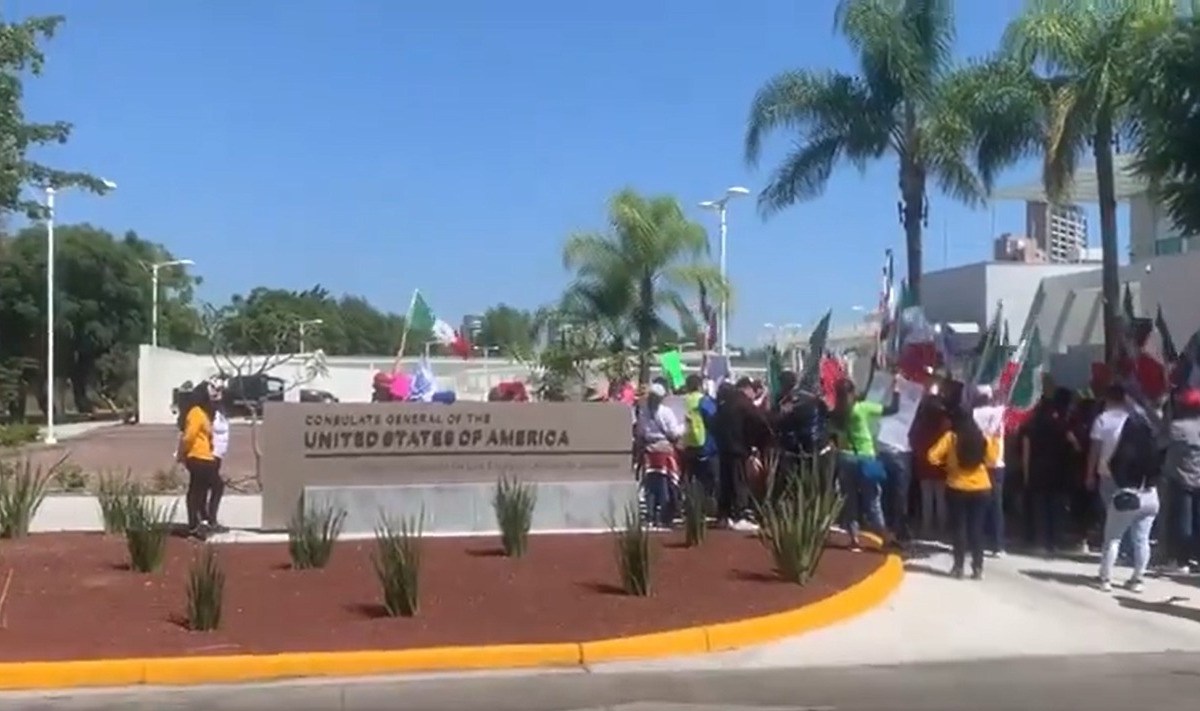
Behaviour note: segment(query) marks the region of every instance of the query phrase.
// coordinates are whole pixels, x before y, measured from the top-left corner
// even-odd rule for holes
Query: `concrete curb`
[[[286,653],[281,654],[114,659],[87,661],[0,663],[0,690],[49,690],[86,687],[114,687],[144,685],[177,685],[228,684],[319,677],[358,677],[420,672],[586,666],[611,661],[682,656],[722,651],[774,641],[837,623],[879,605],[899,587],[904,575],[902,560],[891,554],[878,569],[851,587],[804,607],[780,613],[731,622],[628,637],[579,642],[343,652]]]

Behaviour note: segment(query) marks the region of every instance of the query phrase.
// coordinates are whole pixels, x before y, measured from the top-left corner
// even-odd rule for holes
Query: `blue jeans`
[[[1200,489],[1192,489],[1185,486],[1175,478],[1169,481],[1173,516],[1172,539],[1175,562],[1181,565],[1189,565],[1193,561],[1200,561]]]
[[[884,511],[886,520],[891,521],[893,534],[899,539],[904,540],[910,538],[909,521],[909,498],[912,470],[912,452],[885,450],[880,451],[878,456],[887,474],[887,479],[883,487],[885,492]]]
[[[882,507],[882,483],[864,476],[861,457],[848,453],[840,453],[838,458],[839,484],[845,498],[842,514],[843,525],[850,536],[852,543],[857,544],[860,527],[860,519],[865,518],[868,526],[873,532],[883,534],[886,530]]]
[[[645,491],[646,513],[649,522],[669,527],[673,522],[675,513],[675,489],[673,483],[668,475],[657,472],[646,472],[643,477],[643,486]]]
[[[1111,498],[1107,508],[1104,535],[1103,552],[1099,577],[1109,582],[1122,540],[1128,533],[1132,538],[1134,568],[1132,580],[1141,580],[1146,570],[1150,555],[1150,532],[1160,507],[1158,492],[1152,488],[1138,493],[1139,508],[1132,511],[1118,511],[1111,505]]]
[[[1004,484],[1006,471],[1004,467],[997,467],[989,471],[992,488],[990,499],[984,522],[985,534],[989,539],[991,544],[990,549],[997,553],[1005,550]]]

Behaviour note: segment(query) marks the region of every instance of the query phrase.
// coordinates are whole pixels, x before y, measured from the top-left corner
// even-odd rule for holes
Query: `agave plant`
[[[537,491],[535,486],[506,476],[500,478],[497,482],[493,499],[493,506],[501,536],[502,549],[507,557],[522,557],[528,548],[528,541],[537,500]]]
[[[63,460],[47,471],[43,471],[41,467],[35,469],[28,459],[21,466],[0,462],[0,538],[17,538],[27,536],[33,519],[45,498],[48,486],[56,469]]]
[[[767,474],[777,485],[778,493],[756,503],[760,521],[759,538],[770,553],[778,574],[785,580],[802,585],[808,581],[818,568],[832,526],[842,508],[844,500],[837,484],[835,454],[797,456],[786,454],[772,457],[775,469]]]
[[[373,564],[382,592],[384,607],[389,616],[415,617],[419,609],[419,589],[422,558],[423,513],[415,517],[397,521],[385,517],[376,529],[375,536],[376,549],[373,559]]]
[[[331,557],[334,546],[341,533],[346,515],[345,509],[329,504],[322,506],[310,506],[301,500],[288,526],[288,548],[293,570],[324,568]]]

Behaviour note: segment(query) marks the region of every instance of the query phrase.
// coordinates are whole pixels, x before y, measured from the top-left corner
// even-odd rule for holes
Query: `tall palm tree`
[[[1054,101],[1047,111],[1053,118],[1044,148],[1043,177],[1048,197],[1053,203],[1069,198],[1073,173],[1090,146],[1097,175],[1102,255],[1102,288],[1106,359],[1111,365],[1122,352],[1119,319],[1119,289],[1114,148],[1120,136],[1128,134],[1131,104],[1140,78],[1136,75],[1137,59],[1149,51],[1156,37],[1169,29],[1175,18],[1176,0],[1028,0],[1025,11],[1006,28],[1003,44],[1006,55],[1025,67],[1031,76],[1053,90]]]
[[[1157,192],[1177,225],[1187,235],[1200,235],[1200,0],[1193,0],[1191,16],[1181,19],[1173,30],[1163,35],[1154,50],[1146,54],[1136,70],[1143,80],[1137,88],[1134,112],[1134,141],[1138,157],[1135,168],[1155,183]]]
[[[619,338],[628,330],[636,338],[640,384],[649,382],[649,357],[654,347],[655,334],[663,323],[665,310],[687,311],[684,293],[702,284],[712,293],[724,295],[728,290],[717,270],[703,258],[708,254],[708,237],[703,227],[687,219],[677,200],[669,196],[644,197],[629,188],[619,192],[609,201],[610,232],[571,235],[565,244],[563,254],[564,267],[576,271],[576,280],[568,292],[575,309],[587,309]]]
[[[981,202],[991,186],[973,171],[967,157],[973,134],[968,119],[973,116],[953,79],[957,71],[952,54],[955,26],[952,0],[841,0],[836,13],[836,26],[859,57],[860,72],[856,75],[833,71],[793,70],[776,76],[760,89],[752,103],[745,140],[745,158],[750,165],[758,164],[767,135],[784,130],[800,134],[797,145],[779,164],[759,198],[759,208],[766,216],[801,201],[821,195],[836,164],[843,160],[863,171],[869,162],[891,155],[898,159],[899,214],[905,233],[908,281],[914,297],[919,300],[922,269],[922,232],[928,216],[928,181],[933,181],[947,194],[972,206]]]

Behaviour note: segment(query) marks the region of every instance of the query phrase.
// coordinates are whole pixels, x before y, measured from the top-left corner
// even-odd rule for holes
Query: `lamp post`
[[[159,330],[158,326],[159,316],[159,294],[160,290],[159,273],[160,269],[168,267],[179,266],[189,266],[194,264],[194,261],[189,259],[178,259],[154,263],[150,265],[152,280],[152,332],[151,345],[157,349]]]
[[[57,441],[55,433],[55,260],[55,242],[54,229],[56,188],[48,184],[44,189],[45,197],[47,240],[47,264],[46,269],[47,291],[47,320],[46,391],[46,432],[44,438],[45,444],[55,444]],[[108,180],[102,180],[103,187],[107,190],[112,190],[117,187],[115,182]]]
[[[716,200],[707,200],[698,204],[701,208],[717,211],[719,219],[719,268],[722,281],[727,283],[727,204],[730,199],[749,195],[749,189],[739,186],[734,186],[727,189],[724,196]],[[718,332],[720,355],[727,355],[728,327],[728,297],[723,291],[721,299]]]
[[[314,319],[304,320],[298,322],[299,340],[299,349],[300,353],[306,353],[305,341],[306,327],[319,325],[323,324],[323,319],[318,318]]]

